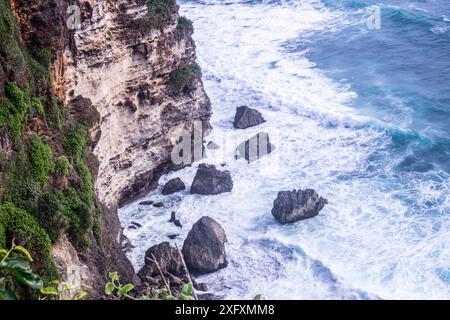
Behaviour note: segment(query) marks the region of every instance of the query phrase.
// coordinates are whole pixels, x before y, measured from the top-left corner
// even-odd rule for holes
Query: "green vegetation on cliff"
[[[31,51],[22,43],[19,29],[7,0],[0,0],[0,138],[2,142],[0,151],[0,248],[9,247],[13,241],[24,245],[32,252],[35,260],[30,266],[47,279],[57,279],[58,275],[50,253],[52,243],[57,241],[63,233],[67,232],[72,243],[77,247],[90,245],[90,240],[93,236],[101,243],[101,224],[95,214],[95,199],[92,174],[88,166],[89,146],[88,130],[81,114],[70,118],[70,106],[62,106],[53,92],[50,80],[51,48],[35,48]]]
[[[149,31],[153,29],[161,29],[166,26],[173,22],[173,15],[176,11],[177,7],[176,0],[147,0],[148,14],[144,17],[136,19],[131,22],[131,27],[135,29],[139,30],[144,33]]]
[[[190,86],[194,80],[201,77],[201,71],[200,67],[197,63],[193,63],[186,66],[177,69],[173,71],[170,75],[170,82],[174,89],[179,93],[185,89],[185,88]]]

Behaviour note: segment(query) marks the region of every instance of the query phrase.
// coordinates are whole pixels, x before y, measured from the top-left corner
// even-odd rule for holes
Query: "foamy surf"
[[[121,209],[120,214],[126,235],[135,247],[128,254],[137,271],[142,266],[144,253],[151,246],[167,240],[169,235],[178,235],[174,241],[180,247],[193,223],[206,214],[224,226],[228,239],[227,252],[230,264],[226,269],[200,278],[220,298],[251,298],[258,294],[275,299],[384,299],[449,298],[450,291],[445,279],[450,278],[446,265],[450,257],[450,248],[445,239],[450,235],[449,198],[450,177],[444,172],[412,173],[399,176],[395,171],[409,151],[391,152],[392,137],[377,119],[359,115],[350,105],[357,95],[351,87],[334,82],[305,57],[306,51],[293,52],[286,48],[292,38],[313,36],[315,32],[338,30],[349,23],[344,12],[327,10],[319,1],[277,2],[206,1],[182,3],[182,12],[194,21],[195,33],[199,62],[203,69],[205,86],[213,105],[212,133],[207,139],[221,145],[221,149],[208,153],[208,158],[202,161],[231,171],[235,187],[231,193],[211,197],[188,194],[190,189],[168,197],[161,195],[161,187],[148,195],[146,199],[164,202],[165,208],[141,206],[136,202]],[[306,187],[315,189],[330,202],[317,218],[288,226],[278,225],[271,215],[272,203],[278,191]],[[261,131],[266,131],[277,148],[275,152],[251,164],[234,160],[234,146]],[[232,129],[232,121],[236,107],[244,104],[258,108],[267,120],[263,125],[243,131]],[[196,165],[161,177],[160,186],[173,177],[180,177],[189,187],[196,172]],[[174,210],[183,225],[182,230],[167,222]],[[133,220],[144,227],[135,230],[127,228]]]

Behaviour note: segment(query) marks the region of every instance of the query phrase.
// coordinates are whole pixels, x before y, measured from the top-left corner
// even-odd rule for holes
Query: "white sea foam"
[[[404,156],[388,152],[390,137],[382,132],[362,126],[368,121],[347,106],[356,95],[351,89],[335,83],[308,61],[303,52],[292,54],[286,50],[285,43],[290,39],[325,30],[332,32],[347,22],[343,13],[328,11],[317,1],[290,2],[282,6],[266,4],[252,5],[235,3],[224,7],[220,1],[204,1],[210,5],[186,3],[182,5],[182,12],[194,21],[196,42],[199,60],[204,72],[204,83],[213,105],[213,133],[207,138],[221,145],[221,149],[210,153],[204,161],[230,171],[234,182],[232,193],[215,196],[190,195],[189,190],[167,197],[160,195],[161,187],[148,195],[147,199],[165,202],[165,208],[155,208],[134,203],[121,209],[120,214],[126,235],[136,247],[128,254],[137,270],[142,266],[145,249],[168,239],[168,235],[180,234],[174,242],[180,246],[194,222],[204,215],[210,216],[222,224],[228,237],[227,252],[230,264],[227,268],[199,279],[208,283],[213,292],[224,298],[250,298],[261,293],[265,298],[344,299],[386,298],[449,298],[449,285],[441,280],[450,257],[450,246],[447,240],[450,233],[449,178],[445,173],[435,173],[434,181],[412,174],[402,182],[391,174]],[[270,214],[272,203],[278,191],[306,187],[315,189],[330,202],[318,217],[289,226],[278,225]],[[276,147],[275,152],[251,164],[234,160],[233,146],[260,131],[267,131]],[[243,104],[258,108],[267,120],[263,125],[245,130],[235,130],[231,126],[236,106]],[[181,177],[188,187],[193,179],[197,165],[162,177],[159,185],[174,177]],[[168,222],[172,210],[176,212],[184,227],[180,229]],[[127,228],[133,220],[142,224],[143,228],[135,230]],[[231,147],[223,146],[226,141]]]

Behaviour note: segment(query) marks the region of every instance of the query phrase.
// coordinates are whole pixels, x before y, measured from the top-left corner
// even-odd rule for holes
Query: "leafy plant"
[[[87,291],[79,290],[75,290],[68,285],[68,284],[64,282],[60,282],[59,280],[54,280],[49,283],[47,287],[40,289],[40,291],[43,296],[40,300],[47,300],[51,299],[62,300],[81,300],[85,299],[88,295]]]
[[[38,256],[34,265],[39,273],[44,279],[49,280],[58,278],[58,274],[51,255],[51,242],[48,235],[31,214],[24,210],[16,207],[10,204],[5,204],[0,206],[0,247],[5,247],[8,239],[15,238],[26,244],[29,251]]]
[[[128,299],[135,300],[135,298],[128,294],[135,288],[132,284],[128,284],[122,285],[120,281],[119,276],[117,272],[111,272],[107,275],[110,281],[107,282],[105,286],[105,294],[108,296],[114,296],[119,298],[120,299]]]
[[[109,281],[105,284],[105,294],[108,296],[115,297],[119,299],[144,300],[195,300],[193,284],[192,283],[184,284],[181,291],[178,296],[173,296],[168,288],[156,289],[154,297],[145,296],[145,295],[137,298],[128,294],[135,288],[132,284],[121,284],[118,273],[116,272],[112,272],[108,274]]]
[[[157,289],[156,291],[157,295],[153,298],[155,299],[170,300],[195,300],[194,296],[193,285],[192,283],[187,283],[189,284],[184,284],[180,293],[177,297],[170,294],[167,289],[163,288],[164,289]]]
[[[13,244],[9,250],[4,249],[0,249],[0,300],[17,300],[17,295],[6,285],[17,281],[32,289],[38,290],[43,288],[43,283],[39,276],[33,272],[29,264],[33,260],[28,250],[21,246],[17,246]]]

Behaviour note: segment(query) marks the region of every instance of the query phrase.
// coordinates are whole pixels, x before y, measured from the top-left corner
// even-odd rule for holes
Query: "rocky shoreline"
[[[141,294],[150,294],[155,287],[169,287],[171,292],[179,293],[183,285],[192,281],[200,298],[214,298],[214,294],[206,293],[208,289],[207,284],[198,284],[195,280],[195,276],[216,272],[228,266],[228,260],[226,252],[226,245],[227,239],[225,230],[220,224],[206,215],[194,223],[183,244],[182,251],[178,247],[174,247],[167,241],[153,246],[146,251],[144,265],[138,273],[139,278],[142,284],[139,288]],[[328,202],[328,200],[318,195],[316,191],[311,189],[304,190],[280,191],[273,202],[272,215],[282,225],[316,217]],[[198,167],[192,184],[189,189],[189,193],[204,196],[213,196],[233,191],[233,182],[230,172],[218,170],[215,166],[201,163]],[[267,133],[261,133],[253,138],[242,143],[236,150],[250,163],[257,160],[276,148],[271,145]],[[239,107],[236,111],[235,122],[240,124],[235,129],[243,129],[256,126],[266,121],[258,111],[245,107]],[[186,185],[180,178],[176,177],[163,184],[161,194],[167,196],[186,190]],[[176,212],[172,212],[169,223],[173,223],[178,227],[183,228],[180,222],[176,217]],[[139,205],[150,205],[154,207],[159,204],[152,201],[142,201]],[[214,149],[221,148],[217,144]],[[253,114],[257,119],[252,119]]]

